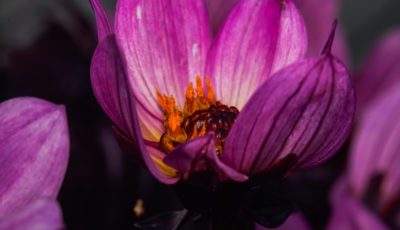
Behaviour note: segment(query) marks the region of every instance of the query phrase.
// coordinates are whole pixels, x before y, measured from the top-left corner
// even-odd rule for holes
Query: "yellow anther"
[[[167,105],[167,113],[169,114],[171,114],[176,113],[174,112],[179,109],[176,108],[175,102],[175,99],[171,96],[172,97],[166,97]]]
[[[204,136],[206,133],[206,125],[203,125],[201,130],[199,134],[197,135],[200,136]]]
[[[184,107],[184,111],[185,115],[189,115],[192,114],[195,109],[195,93],[192,82],[190,82],[185,94],[186,98],[185,106]]]
[[[194,83],[190,82],[185,94],[186,98],[187,101],[191,101],[193,100],[195,95],[194,91],[193,84]]]
[[[168,117],[168,129],[171,133],[172,134],[176,133],[180,125],[182,117],[180,113],[181,112],[173,112],[175,113],[171,113]]]
[[[215,92],[214,91],[210,80],[208,76],[206,76],[206,83],[207,93],[207,97],[208,101],[212,104],[215,104],[216,100]]]
[[[167,99],[167,97],[161,94],[157,88],[156,91],[158,103],[160,105],[164,112],[166,112],[168,109],[166,97]]]
[[[198,98],[202,98],[204,97],[204,93],[202,81],[199,75],[198,77],[197,75],[196,80],[196,90],[197,96]]]

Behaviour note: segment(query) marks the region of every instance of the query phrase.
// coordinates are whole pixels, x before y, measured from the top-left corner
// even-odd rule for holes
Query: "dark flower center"
[[[239,113],[239,110],[234,106],[229,107],[216,101],[216,104],[212,104],[209,108],[204,110],[200,110],[195,112],[184,120],[181,126],[185,131],[188,139],[192,139],[198,136],[205,130],[206,133],[213,131],[216,136],[216,149],[218,154],[222,153],[224,142],[229,132]]]

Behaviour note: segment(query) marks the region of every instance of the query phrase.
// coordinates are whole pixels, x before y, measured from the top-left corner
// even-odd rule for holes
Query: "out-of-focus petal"
[[[400,57],[400,28],[383,36],[379,42],[375,46],[362,66],[361,70],[356,79],[357,105],[358,105],[357,110],[359,114],[371,103],[388,89],[400,82],[400,67],[399,63]]]
[[[0,104],[0,218],[5,216],[35,200],[41,197],[55,198],[61,186],[68,162],[69,142],[66,116],[65,111],[63,106],[59,106],[36,98],[16,98],[4,102]]]
[[[347,174],[345,173],[339,177],[331,190],[330,195],[330,199],[331,203],[335,203],[340,202],[340,200],[344,197],[349,196],[347,195],[352,194],[352,189],[349,183],[349,179]]]
[[[390,162],[390,165],[386,172],[385,178],[382,183],[382,194],[380,198],[380,208],[385,211],[390,210],[399,206],[400,204],[400,166],[399,168],[400,162],[400,154],[398,154],[398,149],[400,148],[399,144],[390,146],[389,143],[386,147],[385,151],[389,152],[390,151],[396,151],[397,154],[390,154],[392,158]],[[400,124],[397,127],[397,133],[391,136],[389,142],[391,143],[400,141]],[[397,150],[393,150],[396,146]]]
[[[241,110],[245,103],[256,89],[260,85],[273,73],[285,66],[294,62],[303,57],[307,48],[307,41],[305,29],[303,21],[296,8],[291,0],[280,1],[280,0],[250,0],[246,1],[240,1],[232,11],[212,47],[207,64],[207,72],[212,80],[216,90],[217,98],[225,104],[235,106]]]
[[[32,230],[59,229],[64,229],[64,227],[61,209],[56,201],[52,199],[41,199],[34,201],[28,205],[19,209],[15,212],[7,216],[0,219],[0,230],[21,230],[28,229]]]
[[[328,230],[338,230],[336,229],[345,230],[389,230],[376,215],[371,212],[357,200],[352,198],[348,196],[343,196],[339,199],[336,201],[338,202],[333,204],[333,209],[331,217],[327,227]]]
[[[331,55],[323,55],[322,57],[300,61],[275,74],[258,89],[240,113],[227,138],[222,160],[229,165],[243,173],[257,173],[271,168],[271,166],[290,154],[295,154],[298,158],[296,167],[306,167],[315,165],[322,162],[334,154],[343,143],[348,136],[354,115],[354,94],[347,71],[344,65]]]
[[[313,57],[319,55],[321,52],[326,38],[329,34],[332,22],[338,17],[338,11],[342,1],[338,0],[327,0],[323,1],[319,0],[294,0],[294,1],[302,14],[306,25],[308,37],[308,48],[307,57]],[[334,41],[332,49],[332,53],[345,63],[349,63],[350,59],[348,55],[349,55],[347,44],[342,30],[339,28],[337,32],[335,41]]]
[[[167,1],[163,0],[118,0],[115,25],[115,31],[119,47],[123,56],[130,84],[141,107],[154,117],[161,119],[162,113],[157,102],[156,88],[163,94],[174,96],[178,106],[182,108],[185,98],[185,90],[191,80],[195,79],[197,75],[204,76],[205,62],[211,38],[206,8],[203,0],[188,1],[184,0]]]
[[[184,174],[207,169],[203,167],[206,167],[210,162],[222,180],[226,179],[243,182],[249,178],[247,176],[240,173],[228,166],[221,162],[217,155],[214,141],[215,137],[214,133],[209,133],[207,136],[200,137],[178,146],[175,150],[167,155],[164,160],[165,163]]]
[[[239,0],[205,0],[206,3],[210,20],[210,21],[212,28],[213,34],[216,35],[220,29],[222,25],[231,11],[232,10]]]
[[[97,48],[92,59],[91,70],[91,75],[92,87],[97,100],[105,112],[116,126],[126,135],[130,138],[134,138],[128,135],[133,133],[133,111],[134,107],[131,106],[131,101],[135,99],[134,95],[131,93],[127,79],[125,75],[120,54],[116,45],[114,36],[110,35],[101,42]],[[163,131],[162,121],[160,118],[154,117],[149,113],[139,104],[136,108],[138,109],[143,136],[146,140],[153,141],[158,141]]]
[[[400,175],[399,171],[400,159],[399,151],[400,147],[400,82],[384,95],[383,95],[368,108],[361,118],[355,137],[351,151],[350,160],[350,167],[349,171],[350,175],[351,183],[356,194],[360,197],[364,194],[369,184],[370,180],[375,174],[379,173],[383,175],[383,179],[381,187],[382,197],[380,197],[382,207],[386,207],[399,198],[400,188]]]
[[[101,4],[100,0],[90,0],[90,3],[95,14],[97,27],[98,39],[99,42],[103,41],[107,36],[112,34],[113,33],[111,25],[109,21],[109,19],[102,5]]]
[[[310,228],[304,218],[300,213],[295,213],[288,217],[288,218],[282,225],[276,228],[273,228],[275,230],[306,230],[310,229]],[[267,228],[260,225],[256,225],[256,230],[268,230],[272,228],[268,228]]]

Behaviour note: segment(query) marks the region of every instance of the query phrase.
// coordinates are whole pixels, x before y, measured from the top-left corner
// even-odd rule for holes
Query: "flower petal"
[[[305,29],[302,18],[291,0],[249,0],[247,1],[240,1],[232,11],[212,47],[207,64],[207,73],[213,81],[216,90],[217,98],[225,104],[235,106],[240,109],[260,84],[270,77],[271,74],[303,57],[307,48],[307,41]]]
[[[343,143],[348,136],[354,115],[354,96],[348,73],[344,65],[330,54],[317,58],[301,61],[284,69],[273,76],[258,89],[240,113],[227,138],[222,160],[229,165],[243,173],[254,174],[270,169],[276,163],[290,154],[298,155],[297,167],[303,167],[315,165],[325,160],[334,154]]]
[[[400,145],[399,141],[400,137],[400,82],[373,103],[365,112],[361,118],[357,132],[352,146],[350,158],[350,168],[349,170],[351,183],[355,192],[359,197],[363,196],[372,178],[376,174],[381,174],[384,176],[382,184],[380,201],[382,207],[388,207],[399,198],[400,188],[400,171],[399,173],[400,157],[399,153]]]
[[[16,230],[29,229],[33,230],[54,229],[64,229],[64,227],[61,209],[56,201],[52,199],[41,199],[34,201],[25,207],[21,208],[14,213],[1,219],[0,220],[0,229],[5,230]]]
[[[151,146],[147,146],[143,138],[143,134],[140,128],[136,104],[137,100],[128,100],[129,104],[128,107],[131,108],[131,120],[132,124],[131,129],[128,129],[129,133],[126,135],[133,138],[131,139],[135,141],[136,146],[141,154],[142,159],[154,177],[155,177],[161,182],[167,184],[173,184],[177,182],[179,178],[173,169],[163,163],[163,159],[165,156],[165,154],[157,149]],[[122,135],[118,138],[124,138]],[[125,143],[129,145],[132,143]]]
[[[400,59],[400,28],[383,36],[373,49],[363,65],[361,71],[357,76],[356,81],[357,97],[358,113],[361,113],[370,103],[381,95],[385,93],[385,91],[400,82],[400,65],[398,64]]]
[[[240,173],[228,166],[221,162],[217,155],[214,141],[215,137],[214,133],[210,133],[206,135],[187,142],[178,146],[174,151],[170,153],[164,158],[164,162],[170,166],[176,169],[181,173],[186,174],[197,171],[205,170],[208,162],[210,162],[218,174],[221,180],[225,180],[227,179],[242,182],[247,180],[249,178],[245,175]]]
[[[134,138],[128,135],[133,133],[133,109],[135,108],[130,105],[135,98],[131,92],[124,71],[121,58],[118,49],[116,45],[114,36],[110,35],[101,42],[97,48],[92,59],[91,70],[91,75],[92,87],[97,100],[105,112],[116,126],[126,135],[130,138]],[[153,141],[158,141],[163,131],[162,121],[160,119],[153,117],[148,113],[140,105],[135,107],[139,109],[142,132],[146,140]]]
[[[303,216],[299,213],[295,213],[291,215],[290,215],[284,223],[280,226],[276,228],[273,228],[275,230],[295,230],[293,229],[300,230],[306,230],[310,229]],[[260,225],[256,225],[256,230],[267,230],[272,228],[268,228],[267,228]]]
[[[116,37],[125,62],[130,84],[140,105],[154,117],[161,119],[162,114],[157,102],[156,88],[163,94],[174,96],[178,106],[183,107],[185,96],[185,90],[191,80],[195,79],[196,75],[204,76],[205,61],[211,38],[205,4],[202,0],[191,1],[187,0],[176,0],[172,1],[158,0],[118,0],[115,28]]]
[[[65,111],[63,106],[59,106],[36,98],[16,98],[4,102],[0,104],[0,188],[0,218],[5,216],[16,210],[41,197],[55,198],[61,186],[68,162],[69,142],[66,116]]]
[[[364,206],[357,200],[349,196],[344,196],[336,201],[338,202],[333,204],[333,213],[327,227],[328,230],[335,230],[339,229],[344,230],[363,229],[384,230],[389,230],[377,216],[372,213]]]
[[[308,46],[307,57],[311,57],[318,56],[321,52],[326,38],[329,34],[331,25],[334,20],[338,18],[339,12],[339,8],[342,1],[338,0],[327,0],[322,2],[319,0],[294,0],[299,9],[303,16],[306,25],[308,38]],[[336,38],[333,44],[332,53],[345,63],[349,63],[350,59],[349,56],[349,52],[343,31],[340,27],[336,33]]]
[[[107,36],[112,34],[113,33],[111,25],[109,21],[109,19],[103,7],[100,2],[100,0],[90,0],[90,3],[93,10],[95,14],[97,26],[98,37],[98,41],[100,42],[104,40]]]
[[[216,35],[218,31],[219,31],[222,25],[225,21],[227,17],[239,0],[205,0],[206,3],[210,20],[210,21],[212,28],[213,34]]]
[[[120,136],[126,137],[136,144],[141,154],[143,160],[152,174],[163,183],[170,184],[174,183],[180,178],[167,173],[168,171],[160,163],[165,154],[161,153],[157,150],[146,146],[143,137],[147,140],[152,141],[158,141],[163,129],[161,120],[153,119],[150,114],[145,112],[141,106],[137,101],[130,88],[124,73],[121,60],[113,36],[108,36],[97,48],[92,60],[91,73],[92,86],[96,97],[103,109],[113,122],[123,134]],[[142,119],[138,120],[138,114],[141,114]],[[156,130],[157,126],[160,129]]]

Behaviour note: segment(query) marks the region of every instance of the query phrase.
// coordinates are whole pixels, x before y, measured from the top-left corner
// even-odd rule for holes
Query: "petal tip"
[[[327,41],[323,49],[322,54],[325,55],[330,55],[335,35],[338,22],[337,19],[335,19],[332,25],[332,27],[331,32]]]

